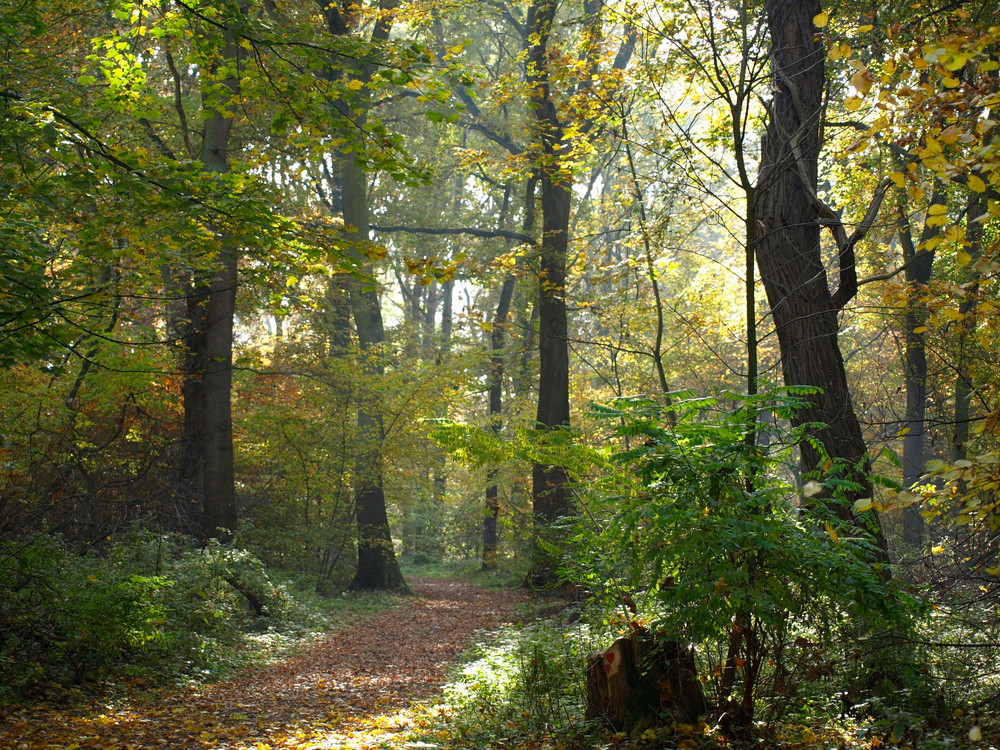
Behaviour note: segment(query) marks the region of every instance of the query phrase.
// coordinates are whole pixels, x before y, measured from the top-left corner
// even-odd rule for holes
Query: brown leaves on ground
[[[477,630],[494,628],[509,618],[519,596],[511,592],[486,590],[456,581],[410,580],[417,597],[403,607],[378,613],[336,633],[298,656],[247,676],[195,690],[177,693],[149,704],[97,708],[84,715],[73,715],[52,707],[22,708],[0,718],[0,748],[15,750],[126,750],[204,748],[235,750],[273,750],[322,748],[375,747],[399,722],[400,711],[413,699],[427,695],[443,683],[448,665]]]

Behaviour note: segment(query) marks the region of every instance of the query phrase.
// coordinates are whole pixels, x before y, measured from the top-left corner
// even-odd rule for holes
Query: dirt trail
[[[466,583],[418,579],[409,581],[417,596],[403,607],[378,613],[336,633],[300,655],[259,672],[194,691],[180,692],[146,705],[106,707],[86,716],[72,716],[51,708],[21,709],[0,720],[0,747],[4,750],[77,750],[81,748],[124,750],[212,748],[231,750],[265,750],[375,747],[394,726],[393,715],[415,698],[426,696],[443,683],[447,667],[476,631],[493,628],[508,620],[520,597],[514,592],[485,590]]]

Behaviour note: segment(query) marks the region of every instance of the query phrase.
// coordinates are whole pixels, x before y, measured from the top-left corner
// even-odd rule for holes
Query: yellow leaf
[[[364,85],[363,81],[357,79],[353,79],[347,82],[347,88],[352,91],[356,91],[362,88]]]
[[[940,555],[945,552],[945,548],[941,545],[935,545],[931,550],[932,555]]]
[[[957,253],[957,261],[960,267],[964,267],[968,265],[972,260],[972,255],[965,251],[959,250]]]
[[[854,508],[855,512],[862,512],[868,510],[873,507],[873,502],[871,498],[861,498],[856,500],[854,504]]]
[[[941,309],[941,314],[950,321],[959,321],[964,319],[965,315],[957,309],[949,307]]]
[[[859,110],[862,105],[862,98],[855,96],[850,96],[845,101],[845,108],[849,111],[855,111]]]
[[[985,192],[986,188],[985,182],[979,177],[971,173],[968,178],[968,187],[973,191],[979,193]]]
[[[839,542],[839,536],[833,527],[828,521],[824,525],[825,530],[834,542]]]
[[[829,14],[826,12],[822,12],[813,17],[813,24],[818,28],[822,28],[826,27],[829,21]]]
[[[960,80],[954,77],[949,76],[942,79],[943,84],[947,88],[957,88],[960,84]]]
[[[929,330],[928,326],[919,326],[915,328],[911,331],[915,334],[921,334],[926,332]]]
[[[863,33],[871,32],[874,28],[874,26],[870,24],[866,24],[859,27],[857,32]]]
[[[898,188],[903,188],[905,184],[904,175],[900,172],[891,172],[888,176]]]
[[[928,208],[927,213],[932,216],[945,214],[947,211],[947,205],[937,203],[933,204]]]
[[[969,58],[967,55],[954,55],[943,64],[944,68],[951,72],[959,71],[966,63]]]
[[[951,225],[945,232],[945,238],[950,242],[959,242],[965,238],[965,228],[957,225]]]
[[[940,133],[940,139],[947,144],[952,144],[956,142],[961,134],[961,132],[957,125],[953,124]]]
[[[851,85],[863,96],[869,92],[873,84],[873,77],[869,71],[866,69],[864,70],[858,70],[851,78]]]

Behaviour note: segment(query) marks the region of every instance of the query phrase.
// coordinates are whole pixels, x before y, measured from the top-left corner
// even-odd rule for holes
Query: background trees
[[[105,548],[135,525],[252,546],[263,559],[309,574],[318,589],[405,587],[395,556],[473,556],[490,569],[512,564],[549,582],[560,565],[580,568],[549,525],[593,501],[599,478],[618,471],[591,454],[605,441],[675,443],[649,426],[613,437],[589,405],[644,393],[657,404],[659,421],[706,422],[710,413],[674,409],[694,392],[715,394],[714,408],[744,413],[739,483],[706,487],[743,503],[739,522],[796,524],[794,507],[810,507],[831,545],[865,532],[879,564],[949,557],[949,577],[994,571],[995,325],[997,35],[985,8],[940,9],[903,20],[880,10],[802,2],[676,2],[650,8],[607,2],[337,4],[301,2],[80,2],[70,16],[53,7],[0,5],[0,32],[7,57],[0,88],[2,398],[0,532],[12,542],[33,534],[59,535],[73,552]],[[779,411],[760,398],[780,372],[785,385],[807,388],[809,405]],[[730,637],[756,616],[748,602],[724,616]],[[634,523],[601,499],[597,523]],[[749,579],[762,566],[750,553],[733,568]],[[452,457],[429,436],[435,424]]]

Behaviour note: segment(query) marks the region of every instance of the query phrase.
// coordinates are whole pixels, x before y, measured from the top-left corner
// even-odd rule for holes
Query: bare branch
[[[501,238],[515,240],[527,244],[534,244],[536,240],[525,234],[502,230],[487,230],[471,228],[435,228],[392,226],[373,226],[369,228],[374,232],[390,233],[395,232],[417,234],[440,235],[469,235],[487,239]]]

